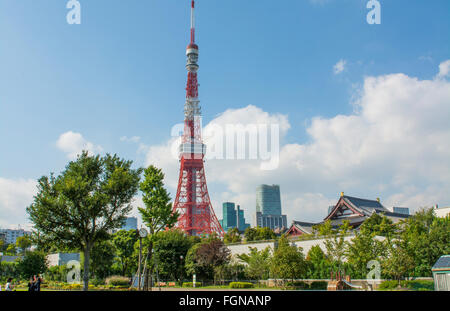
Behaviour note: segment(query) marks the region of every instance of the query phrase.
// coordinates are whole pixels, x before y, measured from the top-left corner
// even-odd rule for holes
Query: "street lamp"
[[[182,255],[180,255],[180,265],[181,271],[180,282],[180,286],[182,286],[183,278],[184,277],[183,272],[184,271],[183,266],[183,262],[184,256]]]
[[[145,228],[141,228],[138,232],[139,236],[139,253],[138,272],[138,289],[140,292],[141,288],[141,278],[142,280],[141,271],[142,251],[142,239],[146,237],[148,234],[147,230]]]

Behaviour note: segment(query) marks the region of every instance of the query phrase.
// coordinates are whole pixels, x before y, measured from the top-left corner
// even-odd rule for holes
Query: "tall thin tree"
[[[146,272],[144,284],[144,289],[148,290],[149,273],[152,274],[153,270],[152,259],[153,243],[154,235],[163,230],[172,228],[178,220],[179,214],[172,211],[172,205],[170,196],[168,192],[164,187],[164,174],[161,169],[156,168],[155,166],[151,165],[144,172],[144,179],[140,184],[140,189],[143,194],[142,199],[146,208],[138,208],[144,223],[149,228],[149,242],[147,252],[147,262],[149,263],[150,271],[146,268]]]

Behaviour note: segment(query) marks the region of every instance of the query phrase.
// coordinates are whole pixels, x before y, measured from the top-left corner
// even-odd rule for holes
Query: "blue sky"
[[[69,130],[79,134],[102,150],[135,160],[136,166],[148,163],[148,153],[138,150],[137,144],[119,140],[124,136],[140,136],[139,143],[146,147],[164,144],[169,139],[171,126],[182,121],[186,75],[184,54],[189,32],[189,0],[118,1],[114,0],[79,0],[82,7],[82,25],[67,25],[65,1],[47,0],[1,0],[0,5],[0,142],[1,149],[0,177],[6,181],[33,180],[52,171],[59,173],[68,161],[67,155],[56,146],[58,138]],[[351,104],[367,77],[399,73],[422,80],[433,80],[439,72],[439,64],[450,58],[450,2],[446,0],[421,1],[381,0],[382,25],[369,25],[366,21],[366,0],[287,0],[277,1],[197,0],[197,42],[200,47],[200,96],[205,124],[229,109],[239,109],[252,105],[269,114],[281,114],[288,117],[290,128],[283,137],[283,144],[310,144],[314,139],[307,133],[315,117],[330,119],[340,114],[351,115],[355,107]],[[240,196],[231,190],[232,185],[213,182],[210,186],[211,198],[219,204],[223,198]],[[25,199],[12,208],[12,202],[0,201],[0,213],[10,208],[21,209]],[[340,188],[323,191],[324,201],[334,200]],[[332,68],[341,60],[345,61],[344,70],[336,75]],[[246,216],[250,219],[254,208],[248,198]],[[450,204],[450,197],[438,196],[441,204]],[[3,223],[24,223],[21,218],[9,219]],[[413,185],[418,189],[428,186],[419,181]],[[400,193],[383,190],[390,197]],[[357,186],[354,191],[361,195],[366,195]],[[308,216],[320,220],[321,216],[317,213]],[[375,194],[375,190],[368,189],[367,195]],[[260,180],[268,184],[272,180]]]

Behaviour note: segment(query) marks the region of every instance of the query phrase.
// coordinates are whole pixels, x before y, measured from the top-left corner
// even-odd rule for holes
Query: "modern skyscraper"
[[[224,202],[223,205],[223,219],[219,221],[221,225],[224,230],[227,231],[232,228],[238,228],[239,231],[243,232],[246,228],[250,226],[250,224],[246,223],[244,216],[244,211],[240,209],[240,205],[237,205],[237,210],[235,207],[235,203],[231,202]]]
[[[268,227],[274,230],[278,229],[287,228],[287,219],[286,215],[282,215],[281,206],[281,202],[280,189],[279,185],[259,185],[256,190],[256,225],[260,227]]]

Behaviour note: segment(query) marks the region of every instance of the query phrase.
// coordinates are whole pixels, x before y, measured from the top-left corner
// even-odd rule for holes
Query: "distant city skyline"
[[[279,167],[270,171],[260,170],[260,160],[212,160],[204,162],[211,201],[218,218],[222,218],[222,201],[239,202],[245,211],[244,215],[254,227],[255,189],[261,183],[281,185],[283,210],[289,224],[292,220],[320,221],[341,190],[356,197],[379,199],[386,206],[408,206],[411,213],[424,206],[450,206],[450,104],[450,36],[449,1],[382,1],[381,25],[369,25],[366,20],[366,1],[353,0],[303,1],[293,0],[277,1],[197,0],[196,39],[200,47],[199,72],[200,94],[204,128],[232,124],[278,124],[280,132]],[[82,1],[82,20],[80,25],[67,25],[65,2],[46,0],[28,2],[4,0],[0,2],[0,128],[0,228],[20,226],[29,230],[29,220],[25,210],[36,193],[36,182],[42,175],[57,174],[83,149],[96,153],[115,153],[134,162],[135,167],[153,164],[163,169],[168,190],[174,200],[180,163],[171,157],[172,127],[182,122],[186,80],[185,51],[189,36],[189,4],[178,0],[128,2],[119,0],[112,6],[106,0]],[[135,207],[144,205],[138,195],[131,215],[142,221]]]

